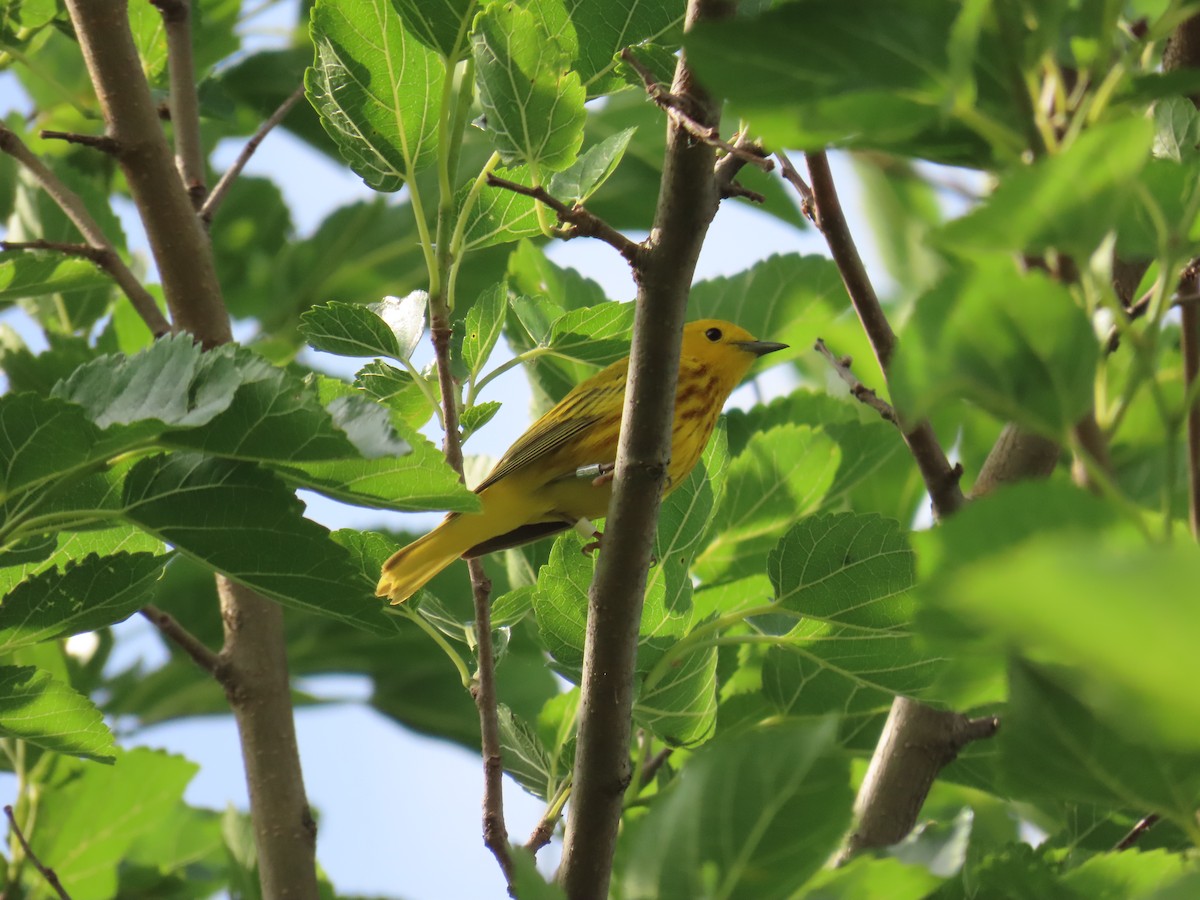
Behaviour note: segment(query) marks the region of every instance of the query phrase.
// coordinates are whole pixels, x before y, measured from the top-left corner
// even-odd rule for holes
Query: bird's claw
[[[603,535],[597,530],[592,533],[593,540],[581,548],[581,552],[587,556],[591,556],[601,547]]]
[[[615,476],[615,464],[600,464],[599,469],[600,473],[592,480],[592,486],[597,488],[612,482]]]

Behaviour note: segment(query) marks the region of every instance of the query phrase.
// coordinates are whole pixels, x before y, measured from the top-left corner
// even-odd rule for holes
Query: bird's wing
[[[515,471],[547,457],[593,427],[604,419],[603,414],[593,413],[558,419],[548,416],[540,420],[514,443],[485,480],[476,487],[474,491],[479,492]]]
[[[610,459],[581,459],[579,465],[610,462],[615,458],[617,429],[619,425],[628,360],[619,360],[580,384],[529,428],[509,449],[482,483],[474,489],[477,493],[517,470],[544,459],[573,442],[583,444],[590,430],[609,422],[612,433]]]

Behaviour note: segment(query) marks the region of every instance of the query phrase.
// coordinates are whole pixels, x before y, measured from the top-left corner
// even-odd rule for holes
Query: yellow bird
[[[384,564],[376,593],[397,605],[410,597],[458,557],[470,558],[519,545],[578,526],[592,534],[591,520],[607,515],[629,362],[625,357],[582,382],[537,421],[509,449],[478,488],[481,512],[449,515],[437,528],[393,554]],[[667,493],[682,483],[701,456],[726,400],[760,356],[786,348],[786,344],[755,340],[746,330],[727,322],[709,319],[690,323],[684,327],[672,433]]]

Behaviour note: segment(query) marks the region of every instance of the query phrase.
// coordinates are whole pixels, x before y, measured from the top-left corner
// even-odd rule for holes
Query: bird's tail
[[[376,593],[380,597],[388,597],[393,605],[404,602],[469,549],[485,537],[490,535],[485,515],[453,515],[432,531],[394,553],[383,565]]]
[[[450,540],[453,531],[449,527],[459,518],[454,517],[420,538],[397,551],[384,563],[375,594],[380,597],[388,597],[393,606],[408,599],[439,573],[453,562],[467,548],[458,546],[458,542]]]

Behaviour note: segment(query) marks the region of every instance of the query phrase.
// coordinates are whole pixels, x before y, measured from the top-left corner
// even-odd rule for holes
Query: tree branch
[[[207,348],[232,341],[230,322],[221,295],[210,244],[173,161],[131,36],[126,0],[67,0],[67,7],[122,170],[143,223],[161,277],[167,304],[178,327],[193,334]],[[237,722],[247,780],[263,896],[315,900],[318,896],[315,863],[315,825],[306,799],[296,740],[281,607],[223,576],[216,578],[225,633],[216,668]],[[183,103],[186,110],[196,101],[192,96]]]
[[[822,339],[818,338],[814,346],[829,362],[837,375],[848,385],[852,396],[877,412],[885,420],[898,426],[898,420],[892,406],[878,396],[874,390],[866,387],[851,371],[852,360],[849,356],[839,357],[835,356]]]
[[[166,34],[168,70],[170,83],[169,106],[174,138],[176,167],[193,205],[198,210],[202,204],[206,193],[204,181],[204,155],[200,133],[198,96],[196,87],[193,56],[190,0],[149,0],[161,13]]]
[[[304,95],[304,87],[302,83],[281,104],[269,118],[265,120],[243,148],[235,161],[221,177],[201,207],[199,215],[206,226],[210,225],[220,205],[224,200],[233,183],[269,132],[284,119],[294,106]]]
[[[61,883],[58,876],[54,870],[44,865],[33,851],[16,820],[13,809],[11,805],[5,805],[4,810],[11,827],[26,855],[27,859],[32,863],[48,884],[55,892],[61,900],[71,900],[70,896]]]
[[[487,185],[532,198],[554,210],[560,221],[569,227],[556,235],[565,240],[580,236],[596,238],[612,246],[631,265],[636,265],[642,245],[635,242],[586,209],[579,203],[569,206],[552,196],[541,185],[534,188],[487,173]]]
[[[886,378],[896,344],[895,335],[879,302],[856,247],[840,204],[825,152],[816,152],[807,155],[816,225],[824,235],[832,256],[839,269],[855,310]],[[965,501],[959,482],[962,469],[951,466],[929,423],[926,419],[903,435],[930,494],[935,517],[942,518],[955,512]]]
[[[504,817],[503,786],[503,761],[499,727],[494,654],[489,602],[491,585],[480,559],[472,559],[467,561],[473,595],[476,649],[478,666],[471,692],[480,717],[481,751],[484,765],[483,834],[484,843],[495,857],[511,890],[514,872]],[[431,332],[442,400],[444,432],[443,451],[448,464],[463,478],[463,458],[461,448],[456,385],[451,368],[451,329],[449,308],[444,294],[430,297],[431,317]]]
[[[116,156],[146,230],[173,321],[178,328],[196,335],[207,348],[233,339],[207,239],[176,169],[131,35],[126,0],[67,0],[67,6],[106,122],[108,135],[116,142]]]
[[[38,133],[41,138],[47,140],[58,140],[83,146],[87,146],[109,155],[115,154],[116,144],[111,138],[101,135],[100,136],[43,129]]]
[[[147,604],[139,612],[165,636],[178,646],[202,669],[223,682],[226,676],[220,672],[221,660],[219,654],[212,650],[178,622],[174,617],[152,604]]]
[[[859,791],[855,806],[857,824],[838,860],[843,863],[862,850],[890,845],[904,838],[911,830],[936,776],[968,743],[993,736],[1000,726],[996,717],[972,719],[960,714],[935,710],[908,698],[898,697],[891,707],[888,719]]]
[[[694,98],[689,95],[666,89],[656,81],[654,74],[639,61],[628,47],[621,51],[620,58],[641,77],[648,95],[661,108],[682,128],[695,138],[742,160],[767,172],[774,168],[773,162],[764,155],[727,142],[720,137],[719,129],[714,125],[706,125],[696,119],[705,115],[702,105],[697,104]]]
[[[249,791],[263,896],[314,899],[318,896],[315,869],[316,824],[306,799],[290,696],[290,684],[286,644],[283,638],[283,610],[278,604],[222,576],[217,579],[225,637],[216,668],[237,723]]]
[[[646,581],[667,467],[683,324],[690,285],[704,236],[721,200],[714,171],[715,152],[711,143],[694,141],[686,123],[671,115],[658,203],[652,228],[635,269],[638,292],[628,378],[618,446],[613,494],[608,511],[606,535],[590,588],[572,794],[559,879],[571,900],[603,900],[607,895],[624,793],[631,778],[630,742],[635,658]],[[696,82],[683,54],[678,62],[671,95],[683,99],[705,133],[715,133],[720,107]],[[714,20],[732,15],[733,5],[712,0],[688,0],[685,31],[701,20]]]
[[[970,741],[991,735],[998,723],[995,719],[979,724],[957,713],[936,710],[904,697],[896,697],[855,803],[856,825],[841,856],[844,861],[860,850],[897,843],[910,831],[938,772]],[[825,152],[807,155],[811,191],[791,165],[784,163],[784,176],[798,189],[815,225],[822,232],[886,380],[896,345],[895,335],[880,304],[855,245],[838,198]],[[959,482],[962,467],[951,466],[927,420],[902,433],[930,495],[935,515],[940,520],[960,509],[965,501]]]
[[[1182,304],[1180,321],[1181,335],[1181,353],[1183,360],[1185,396],[1195,397],[1190,408],[1184,411],[1186,418],[1186,436],[1189,497],[1189,522],[1193,537],[1200,542],[1200,397],[1196,397],[1193,387],[1200,376],[1200,307],[1195,303]],[[1194,279],[1192,287],[1195,293]]]
[[[0,123],[0,151],[12,157],[25,168],[78,229],[87,243],[88,253],[73,251],[72,255],[86,256],[106,271],[117,284],[156,338],[171,332],[171,325],[161,313],[154,299],[120,257],[79,196],[69,188],[39,159],[32,153],[16,133]],[[63,245],[34,241],[27,244],[23,249],[45,249],[67,252],[66,247],[76,248],[80,245]],[[12,243],[14,250],[21,245]]]
[[[1151,813],[1140,819],[1126,835],[1113,846],[1112,852],[1121,852],[1132,848],[1142,836],[1152,828],[1160,819],[1160,815],[1156,813]]]

